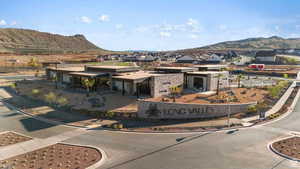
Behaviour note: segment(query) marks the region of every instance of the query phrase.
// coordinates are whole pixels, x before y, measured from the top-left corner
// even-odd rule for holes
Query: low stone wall
[[[140,100],[138,102],[138,111],[137,115],[139,118],[158,119],[182,119],[205,118],[209,118],[226,116],[230,110],[230,114],[234,114],[247,111],[248,106],[258,104],[254,102],[242,104],[194,104],[180,103],[160,102],[156,102]]]

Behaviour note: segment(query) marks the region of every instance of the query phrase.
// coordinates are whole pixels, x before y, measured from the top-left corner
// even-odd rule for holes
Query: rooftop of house
[[[265,57],[276,56],[276,52],[272,50],[273,51],[269,50],[271,51],[265,50],[267,51],[260,51],[256,52],[256,57]]]
[[[72,72],[68,74],[72,76],[87,77],[93,78],[96,77],[103,76],[107,75],[107,73],[97,72]]]
[[[196,71],[196,68],[190,67],[158,67],[154,69],[156,70],[154,71],[161,71],[171,73],[180,73],[189,72]]]
[[[163,76],[168,74],[164,73],[160,73],[152,71],[137,71],[139,72],[126,73],[120,74],[116,76],[111,77],[114,79],[129,80],[140,80],[155,76]]]
[[[229,66],[227,65],[223,65],[216,64],[212,65],[196,65],[193,67],[200,68],[224,68]]]
[[[194,72],[189,72],[186,74],[191,75],[207,75],[216,74],[220,74],[227,73],[227,71],[196,71]]]
[[[135,66],[86,66],[87,69],[91,69],[89,68],[96,70],[106,72],[125,72],[138,71],[139,69],[139,67]]]
[[[84,67],[61,67],[57,68],[53,67],[48,67],[47,69],[53,70],[56,71],[57,69],[57,71],[72,72],[80,72],[84,71]]]

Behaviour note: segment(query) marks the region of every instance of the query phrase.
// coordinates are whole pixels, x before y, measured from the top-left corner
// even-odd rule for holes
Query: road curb
[[[50,124],[59,125],[63,125],[68,127],[79,128],[88,129],[88,127],[78,126],[69,124],[62,122],[52,120],[40,117],[38,117],[36,116],[21,110],[21,109],[18,108],[8,103],[3,99],[1,100],[0,101],[1,102],[6,106],[11,109],[15,110],[19,113],[33,118],[37,120],[39,120]]]
[[[283,140],[295,137],[299,137],[300,136],[292,135],[294,136],[290,136],[275,140],[268,144],[268,149],[275,153],[276,154],[284,158],[294,161],[300,162],[300,159],[292,157],[289,156],[279,152],[274,148],[273,147],[273,143]]]
[[[55,144],[63,144],[67,145],[78,146],[83,147],[96,149],[101,155],[101,159],[99,161],[92,165],[86,168],[87,169],[96,169],[104,164],[107,159],[107,155],[106,155],[105,151],[95,146],[90,145],[76,144],[63,142],[59,142]]]

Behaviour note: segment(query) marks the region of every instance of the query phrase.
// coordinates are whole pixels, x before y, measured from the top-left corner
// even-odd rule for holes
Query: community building
[[[139,69],[141,68],[134,66],[95,66],[85,65],[87,66],[77,67],[53,68],[46,68],[46,74],[48,79],[55,79],[60,84],[68,86],[74,89],[86,88],[81,82],[85,79],[94,79],[94,84],[91,90],[94,91],[118,91],[123,95],[127,95],[139,97],[157,97],[171,94],[171,88],[194,89],[199,92],[206,91],[216,90],[219,85],[219,88],[224,88],[228,87],[228,71],[204,71],[207,70],[220,70],[222,66],[217,66],[213,67],[212,65],[208,66],[206,70],[202,70],[203,67],[158,67],[153,70],[155,71],[144,71]]]
[[[187,88],[196,90],[200,92],[211,91],[217,90],[217,88],[221,89],[229,87],[228,79],[229,75],[228,71],[197,71],[195,72],[189,72],[186,74],[187,84]]]

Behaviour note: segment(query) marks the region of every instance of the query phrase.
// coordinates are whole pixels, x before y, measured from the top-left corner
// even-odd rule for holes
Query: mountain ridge
[[[272,36],[267,38],[263,37],[249,38],[239,40],[227,41],[214,44],[196,48],[192,48],[194,49],[198,49],[217,50],[221,50],[238,49],[242,49],[240,50],[247,49],[257,50],[268,49],[283,49],[300,48],[300,38],[284,38],[277,36]]]
[[[55,52],[71,52],[95,51],[107,51],[98,47],[94,44],[87,40],[84,35],[80,34],[76,34],[72,36],[68,36],[39,31],[28,29],[4,28],[0,28],[0,52],[3,51],[15,53],[18,52],[30,52],[34,53],[47,52],[47,51],[52,53]]]

